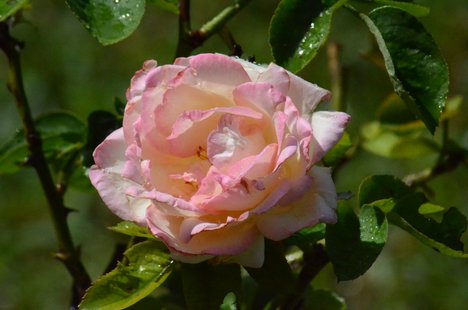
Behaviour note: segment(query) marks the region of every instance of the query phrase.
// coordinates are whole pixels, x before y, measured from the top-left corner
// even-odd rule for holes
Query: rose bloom
[[[328,168],[314,166],[339,140],[350,117],[342,112],[321,111],[312,113],[320,101],[329,99],[329,92],[310,83],[274,64],[264,67],[239,59],[217,54],[203,54],[186,58],[178,58],[173,65],[157,66],[155,61],[147,61],[141,70],[136,73],[126,94],[127,102],[122,127],[110,134],[94,151],[95,165],[88,171],[91,181],[110,210],[121,218],[146,227],[168,246],[173,257],[180,261],[194,263],[215,257],[228,262],[236,262],[248,267],[261,267],[264,260],[264,238],[277,241],[286,238],[301,229],[321,222],[333,224],[336,220],[335,209],[337,205],[336,190]]]

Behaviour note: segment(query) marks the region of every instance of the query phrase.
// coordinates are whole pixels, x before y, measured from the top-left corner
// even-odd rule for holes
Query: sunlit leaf
[[[315,56],[320,47],[326,42],[329,33],[333,11],[347,2],[347,0],[331,1],[313,1],[291,0],[282,0],[278,6],[271,21],[269,39],[275,61],[278,64],[293,72],[297,72],[306,66]]]
[[[150,239],[154,239],[155,238],[149,231],[146,227],[143,227],[129,221],[121,221],[123,222],[119,222],[116,226],[109,227],[110,230],[127,235],[132,236],[141,237]]]
[[[135,31],[139,24],[143,16],[145,9],[145,0],[66,0],[66,2],[84,26],[101,44],[106,45],[112,44],[120,41],[127,37]]]
[[[83,310],[91,309],[110,310],[114,310],[123,309],[135,303],[145,297],[161,285],[172,271],[173,263],[168,253],[164,250],[159,242],[151,241],[146,241],[135,245],[124,253],[129,262],[125,264],[120,263],[114,270],[96,280],[88,290],[79,308]]]
[[[422,120],[431,133],[434,133],[439,121],[440,116],[443,111],[448,91],[449,79],[447,66],[436,44],[431,36],[417,19],[403,10],[390,7],[382,7],[374,10],[367,15],[361,13],[360,15],[374,35],[384,59],[387,71],[395,90],[408,105],[412,112]]]
[[[85,136],[86,130],[84,124],[72,114],[56,112],[38,117],[35,122],[36,128],[42,140],[42,148],[48,162],[59,167],[65,161],[69,159],[70,154],[80,151],[85,142]],[[15,173],[23,166],[29,155],[28,148],[24,135],[24,131],[20,130],[14,137],[3,145],[0,149],[0,175],[3,174]]]
[[[227,294],[224,299],[223,302],[219,308],[221,310],[236,310],[238,309],[236,305],[236,297],[234,293],[232,292],[231,292]]]
[[[30,4],[29,0],[4,0],[0,1],[0,22],[1,22],[5,21],[8,17],[12,16],[18,12],[20,10],[26,7]]]
[[[440,148],[438,144],[433,139],[426,137],[416,121],[410,124],[396,125],[385,125],[377,122],[373,122],[363,126],[361,130],[363,141],[361,145],[366,151],[381,156],[396,159],[411,159],[418,158],[439,152]]]
[[[387,237],[388,224],[384,214],[380,209],[369,206],[362,208],[358,218],[351,208],[344,203],[340,203],[337,214],[338,220],[337,224],[327,226],[326,235],[326,248],[334,269],[336,275],[339,281],[355,279],[366,272],[371,266],[377,258],[385,244]]]
[[[233,292],[237,297],[240,293],[241,287],[241,276],[240,265],[236,264],[222,264],[216,265],[206,262],[193,264],[181,263],[181,273],[183,282],[184,294],[186,300],[187,308],[193,310],[218,309],[224,303],[225,297],[228,293]]]
[[[445,109],[443,113],[442,114],[441,119],[450,119],[455,117],[460,114],[460,109],[462,105],[463,100],[462,96],[456,96],[452,98],[449,98],[446,102]]]

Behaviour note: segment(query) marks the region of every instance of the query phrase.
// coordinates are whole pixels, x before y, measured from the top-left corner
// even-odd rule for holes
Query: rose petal
[[[290,77],[288,71],[280,67],[273,63],[271,63],[264,72],[260,74],[256,82],[261,83],[267,83],[272,85],[275,89],[280,91],[283,95],[287,95],[290,87]]]
[[[287,96],[290,97],[302,115],[306,115],[312,112],[321,101],[329,100],[330,96],[329,91],[321,88],[316,85],[309,82],[289,72],[290,79],[290,86],[288,91]]]
[[[290,202],[291,198],[296,198],[298,193],[294,193],[288,198],[274,208],[260,215],[257,222],[257,227],[263,236],[272,240],[281,240],[288,237],[297,231],[303,228],[314,225],[320,222],[333,223],[336,221],[336,217],[335,210],[337,206],[337,198],[334,184],[331,178],[330,170],[328,168],[316,167],[311,168],[312,187],[300,198]],[[297,186],[304,188],[310,181],[305,178],[300,180],[306,184]],[[290,203],[286,205],[281,205],[289,201]]]
[[[94,152],[94,157],[96,165],[92,166],[89,172],[89,176],[92,184],[98,191],[101,197],[110,210],[123,219],[136,222],[142,225],[146,224],[145,217],[146,208],[151,204],[151,200],[128,197],[125,193],[126,189],[131,186],[135,186],[143,188],[142,185],[125,178],[121,174],[124,168],[125,159],[124,157],[126,145],[123,135],[123,129],[118,129],[109,136],[98,146]]]
[[[347,124],[350,120],[350,116],[348,114],[341,112],[320,111],[313,113],[311,120],[312,134],[312,138],[310,144],[310,157],[313,164],[317,162],[339,141],[343,134]]]
[[[148,208],[147,214],[148,226],[153,234],[157,236],[172,248],[176,248],[178,252],[189,254],[204,255],[236,255],[241,253],[254,244],[258,236],[258,232],[253,223],[244,222],[240,225],[234,222],[223,226],[223,229],[211,230],[205,230],[193,235],[189,242],[184,242],[180,236],[181,226],[184,220],[179,217],[173,217],[159,212],[155,206]]]

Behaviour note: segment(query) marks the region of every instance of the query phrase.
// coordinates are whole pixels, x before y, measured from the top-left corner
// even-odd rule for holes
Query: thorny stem
[[[36,171],[47,199],[58,243],[58,251],[55,257],[60,260],[73,278],[73,292],[71,308],[76,308],[90,283],[90,279],[79,257],[79,250],[74,246],[67,223],[67,214],[71,211],[64,206],[62,194],[59,191],[54,182],[43,152],[41,138],[35,127],[30,109],[25,92],[23,83],[20,59],[20,52],[22,48],[22,44],[13,38],[9,32],[9,25],[6,23],[0,23],[0,47],[4,52],[8,60],[9,68],[9,77],[8,88],[14,97],[24,130],[29,152],[29,157],[27,163],[33,167]]]
[[[200,46],[209,38],[214,34],[220,31],[230,19],[234,16],[252,0],[237,0],[231,5],[227,7],[219,13],[213,18],[202,26],[198,29],[200,30],[192,31],[190,23],[190,0],[179,0],[179,36],[176,54],[176,57],[187,56],[195,49]]]

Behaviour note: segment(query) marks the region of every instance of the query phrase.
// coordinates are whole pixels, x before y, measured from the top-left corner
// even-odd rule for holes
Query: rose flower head
[[[169,247],[172,257],[180,261],[194,263],[215,257],[251,267],[261,267],[264,260],[264,238],[277,241],[288,237],[299,230],[321,222],[335,223],[337,201],[336,190],[328,168],[316,166],[324,155],[341,137],[350,118],[346,113],[323,111],[313,112],[320,101],[329,99],[329,92],[310,83],[274,64],[264,67],[239,59],[217,54],[202,54],[186,58],[179,58],[171,65],[157,66],[155,61],[147,61],[141,70],[136,73],[126,94],[127,102],[122,127],[108,136],[94,151],[95,165],[88,171],[91,181],[110,210],[121,218],[146,227]]]

